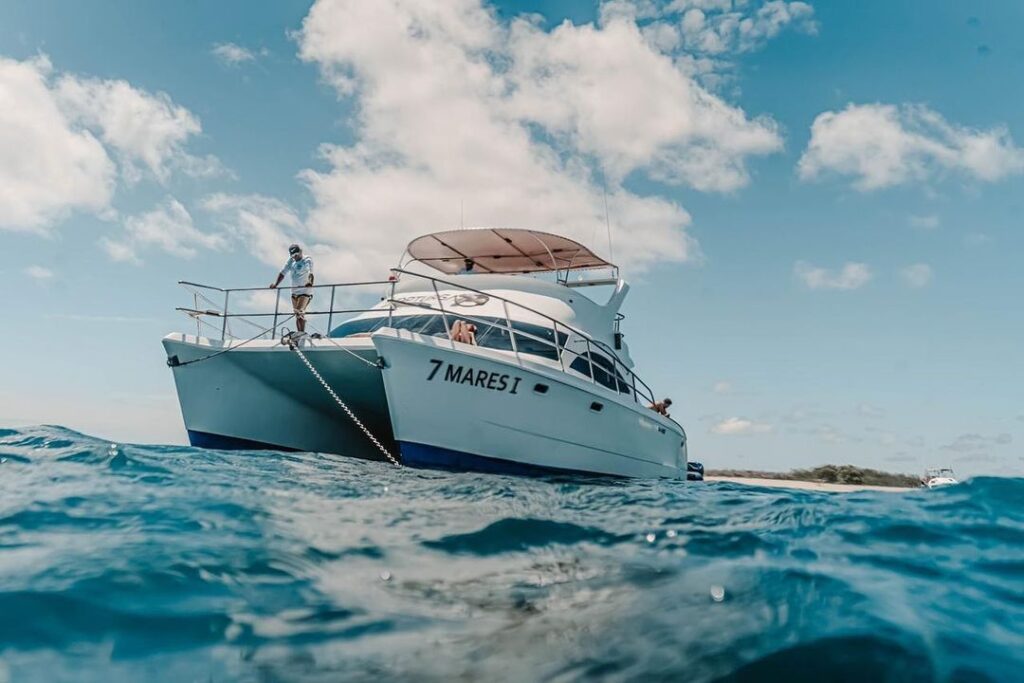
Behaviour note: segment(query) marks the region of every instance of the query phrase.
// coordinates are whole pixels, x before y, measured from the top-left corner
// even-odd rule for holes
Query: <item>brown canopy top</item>
[[[466,259],[472,259],[475,273],[524,273],[608,267],[615,267],[576,241],[553,234],[525,229],[482,228],[445,231],[422,236],[409,243],[407,251],[412,258],[448,274],[464,272]]]

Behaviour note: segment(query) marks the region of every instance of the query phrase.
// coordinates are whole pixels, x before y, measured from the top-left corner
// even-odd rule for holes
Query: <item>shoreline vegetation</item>
[[[921,486],[921,476],[898,473],[892,473],[849,465],[835,465],[829,464],[807,469],[796,469],[785,472],[728,469],[716,470],[707,470],[706,476],[717,478],[732,478],[806,482],[818,484],[831,484],[873,486],[903,488],[915,488]]]

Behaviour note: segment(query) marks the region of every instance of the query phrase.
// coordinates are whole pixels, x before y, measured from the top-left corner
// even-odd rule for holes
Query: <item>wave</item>
[[[201,450],[184,447],[114,444],[58,426],[0,430],[0,680],[355,680],[406,679],[788,681],[815,680],[1010,681],[1024,668],[1024,480],[984,477],[935,491],[846,495],[670,481],[599,481],[577,478],[529,479],[407,470],[320,454]]]

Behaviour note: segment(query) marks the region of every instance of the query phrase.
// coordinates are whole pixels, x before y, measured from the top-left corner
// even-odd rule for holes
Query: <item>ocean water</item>
[[[948,489],[903,493],[832,494],[686,482],[518,478],[411,470],[317,454],[205,451],[183,447],[117,445],[60,428],[0,429],[0,681],[497,681],[1024,681],[1024,479],[977,478]]]

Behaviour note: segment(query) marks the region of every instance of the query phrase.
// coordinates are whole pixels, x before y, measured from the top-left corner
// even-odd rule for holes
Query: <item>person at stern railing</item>
[[[277,277],[274,283],[270,285],[271,289],[276,288],[287,274],[291,274],[292,290],[291,297],[296,322],[297,332],[305,333],[305,313],[312,299],[312,286],[314,282],[313,265],[312,260],[309,256],[304,257],[301,247],[296,243],[289,246],[289,258]]]
[[[668,409],[672,404],[671,398],[666,398],[661,401],[655,402],[649,405],[648,407],[658,413],[667,417],[669,417]]]

